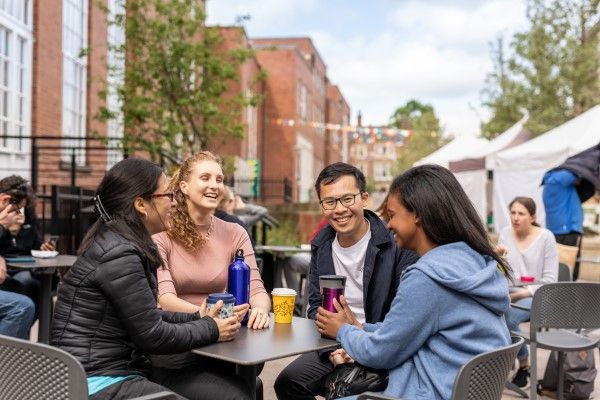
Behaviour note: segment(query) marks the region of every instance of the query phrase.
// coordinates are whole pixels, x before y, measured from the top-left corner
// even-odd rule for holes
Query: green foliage
[[[294,215],[290,215],[285,218],[279,219],[280,225],[276,227],[269,230],[268,235],[268,239],[269,243],[273,244],[282,245],[299,245],[301,244],[299,231],[298,230],[297,220]]]
[[[526,126],[535,136],[559,125],[592,107],[600,102],[600,91],[598,79],[599,58],[598,49],[598,33],[600,26],[599,0],[529,0],[527,15],[531,25],[528,30],[514,35],[511,47],[513,54],[505,61],[501,40],[493,53],[494,61],[494,71],[488,75],[487,87],[484,91],[484,103],[492,112],[492,118],[481,126],[485,137],[491,138],[500,133],[521,118],[522,110],[527,110],[530,116]]]
[[[411,100],[396,110],[389,121],[391,126],[403,129],[409,129],[413,132],[406,140],[405,144],[398,155],[396,164],[393,173],[396,175],[410,168],[414,162],[433,152],[448,142],[442,138],[439,119],[435,114],[433,107],[429,104],[424,104],[416,100]]]
[[[244,130],[240,117],[241,109],[247,105],[254,105],[260,100],[257,96],[230,92],[231,83],[237,81],[239,66],[254,54],[248,48],[225,49],[218,28],[206,28],[202,2],[198,0],[126,0],[126,12],[117,15],[109,23],[121,26],[125,31],[126,44],[112,48],[126,64],[125,70],[110,66],[110,72],[123,83],[116,89],[122,110],[101,109],[97,117],[104,120],[118,118],[121,110],[125,134],[123,145],[126,150],[131,148],[146,151],[153,159],[169,166],[184,157],[205,148],[212,137],[242,137]]]

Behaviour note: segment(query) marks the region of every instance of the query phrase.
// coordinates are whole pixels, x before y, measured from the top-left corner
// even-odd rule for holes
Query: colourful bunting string
[[[294,126],[308,126],[313,128],[334,131],[341,131],[347,133],[352,141],[367,143],[373,143],[377,141],[394,141],[398,144],[402,144],[406,137],[410,136],[411,130],[386,127],[368,127],[353,125],[345,125],[302,120],[298,121],[291,119],[284,119],[278,118],[276,119],[267,119],[267,122],[281,126],[293,127]]]

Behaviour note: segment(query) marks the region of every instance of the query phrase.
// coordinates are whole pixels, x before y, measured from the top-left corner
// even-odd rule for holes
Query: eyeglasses
[[[335,210],[338,200],[343,207],[349,207],[355,204],[355,197],[363,192],[359,192],[355,194],[346,194],[340,197],[336,198],[326,198],[320,201],[321,206],[325,210]]]
[[[163,193],[154,193],[149,195],[150,198],[164,197],[168,197],[169,201],[172,202],[174,201],[174,192],[167,192]]]

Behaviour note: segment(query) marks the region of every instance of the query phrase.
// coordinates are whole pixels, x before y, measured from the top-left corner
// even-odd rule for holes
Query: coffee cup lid
[[[213,293],[208,295],[207,302],[210,303],[215,303],[221,299],[224,303],[235,302],[235,298],[232,294],[226,293]]]
[[[272,295],[285,296],[290,296],[294,295],[295,296],[297,294],[295,290],[294,289],[286,288],[274,288],[271,293]]]

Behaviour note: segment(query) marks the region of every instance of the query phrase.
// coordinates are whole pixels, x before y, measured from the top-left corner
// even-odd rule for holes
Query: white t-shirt
[[[363,294],[363,273],[367,249],[371,237],[370,224],[369,228],[364,236],[356,243],[349,247],[341,247],[338,241],[337,234],[332,246],[332,257],[336,275],[347,276],[344,295],[350,308],[356,317],[361,323],[365,323],[365,318]]]

